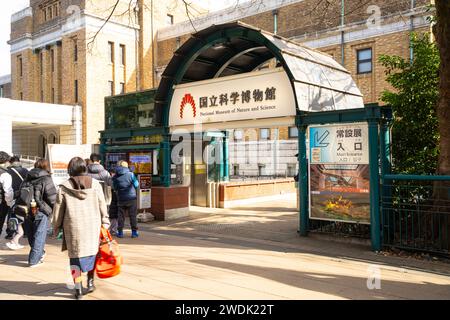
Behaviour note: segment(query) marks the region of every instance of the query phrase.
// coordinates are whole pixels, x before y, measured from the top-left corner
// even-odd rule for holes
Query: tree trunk
[[[437,113],[439,125],[440,143],[440,152],[437,169],[438,175],[450,175],[450,0],[435,0],[436,14],[436,23],[433,29],[435,37],[440,54],[441,63],[439,73],[439,99],[437,107]],[[439,218],[438,228],[441,241],[439,248],[449,250],[450,244],[449,234],[450,232],[450,220],[448,216],[450,209],[450,182],[445,182],[435,183],[434,188],[435,210],[442,213],[434,214],[433,219]],[[441,221],[441,216],[444,221]]]
[[[440,79],[439,90],[440,94],[437,109],[437,114],[439,123],[440,143],[440,155],[438,165],[438,174],[445,175],[450,175],[450,1],[446,0],[435,0],[436,12],[436,23],[434,27],[434,32],[437,44],[439,49],[441,61],[440,70]]]

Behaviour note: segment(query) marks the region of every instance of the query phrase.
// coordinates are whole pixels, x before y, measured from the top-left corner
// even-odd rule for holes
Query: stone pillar
[[[3,151],[12,154],[12,119],[9,117],[2,115],[0,118],[0,151]]]

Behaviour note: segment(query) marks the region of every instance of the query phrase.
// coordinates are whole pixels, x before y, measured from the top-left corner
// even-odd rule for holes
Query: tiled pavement
[[[120,240],[120,247],[125,260],[122,272],[119,276],[106,280],[97,280],[97,291],[86,298],[90,300],[101,299],[419,299],[450,299],[450,265],[439,261],[423,261],[373,254],[367,245],[334,242],[327,239],[301,238],[296,235],[297,218],[289,202],[264,204],[232,210],[193,208],[191,218],[168,222],[154,222],[141,226],[141,237],[137,239],[126,238]],[[5,250],[3,238],[0,242],[0,299],[72,299],[72,291],[68,289],[66,283],[70,283],[70,276],[66,254],[60,252],[60,242],[53,239],[48,240],[46,263],[39,267],[31,269],[26,267],[27,249],[15,252]],[[381,277],[381,289],[369,290],[367,286],[368,277],[375,270],[379,270]]]

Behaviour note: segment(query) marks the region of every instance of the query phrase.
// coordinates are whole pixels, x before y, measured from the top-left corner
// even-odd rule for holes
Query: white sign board
[[[330,125],[318,126],[313,126],[309,127],[310,155],[310,164],[369,164],[368,127],[367,123],[353,123],[351,124]]]
[[[75,145],[53,144],[49,144],[47,147],[47,153],[52,173],[52,177],[56,186],[66,181],[69,177],[67,169],[69,163],[71,159],[75,157],[79,157],[85,159],[89,158],[92,152],[92,145]]]
[[[151,207],[151,189],[140,189],[139,192],[139,209],[150,209]]]
[[[281,69],[249,73],[204,81],[195,82],[176,86],[171,102],[169,118],[169,126],[190,125],[204,123],[211,123],[279,117],[292,116],[296,115],[295,99],[291,83],[286,73]]]

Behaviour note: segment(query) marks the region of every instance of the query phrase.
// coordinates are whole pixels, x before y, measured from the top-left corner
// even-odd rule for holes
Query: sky
[[[10,47],[7,43],[10,37],[10,20],[12,14],[25,8],[29,5],[29,0],[11,0],[9,1],[2,1],[0,13],[0,76],[10,74]],[[235,1],[232,0],[193,0],[200,5],[205,8],[209,8],[210,11],[220,10],[228,6]]]

